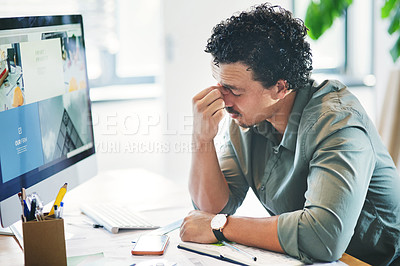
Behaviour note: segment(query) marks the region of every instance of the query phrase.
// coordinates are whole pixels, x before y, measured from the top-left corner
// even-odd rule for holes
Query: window
[[[309,39],[313,55],[313,71],[312,78],[319,82],[328,79],[338,79],[351,89],[352,93],[356,95],[366,110],[368,114],[374,121],[376,116],[376,98],[374,90],[375,82],[375,77],[373,72],[374,58],[373,48],[374,38],[374,0],[354,0],[346,12],[341,18],[335,20],[334,24],[316,41]],[[292,0],[295,16],[304,20],[307,8],[311,0]]]
[[[160,73],[161,65],[161,0],[132,1],[128,0],[92,0],[88,1],[72,0],[67,1],[61,0],[25,0],[24,4],[15,9],[15,3],[2,3],[2,17],[68,14],[78,13],[83,15],[88,74],[91,88],[112,85],[136,84],[145,83],[154,83]]]
[[[334,73],[336,74],[345,72],[346,64],[346,49],[345,40],[346,36],[345,19],[346,18],[342,17],[334,21],[334,22],[331,28],[316,41],[315,41],[308,37],[308,40],[312,49],[314,73]],[[299,0],[293,1],[294,11],[294,15],[300,18],[304,21],[308,5],[311,0]]]
[[[373,71],[373,21],[374,1],[353,0],[353,1],[346,13],[341,17],[335,20],[331,28],[329,29],[316,41],[309,39],[313,55],[313,60],[314,74],[325,73],[323,74],[341,75],[348,85],[365,85],[370,86],[374,84]],[[304,20],[307,8],[311,0],[295,0],[293,4],[295,16]]]
[[[3,3],[1,16],[12,16],[45,15],[79,13],[83,14],[89,78],[91,88],[115,85],[155,83],[161,72],[162,58],[162,39],[161,29],[162,21],[161,10],[162,0],[90,0],[86,1],[74,0],[65,1],[61,0],[27,0],[16,9],[14,3]],[[331,28],[317,41],[309,40],[313,54],[314,75],[318,73],[344,75],[363,81],[366,77],[371,79],[373,60],[373,30],[356,30],[362,28],[373,29],[373,11],[374,1],[354,0],[346,15],[336,20]],[[304,20],[307,7],[311,0],[292,0],[292,8],[295,16]],[[281,5],[281,1],[271,1]]]
[[[110,85],[122,84],[155,83],[156,77],[160,74],[161,64],[161,0],[134,1],[126,0],[115,1],[101,0],[97,0],[95,5],[81,1],[80,7],[83,13],[86,32],[88,64],[91,87],[98,87]]]

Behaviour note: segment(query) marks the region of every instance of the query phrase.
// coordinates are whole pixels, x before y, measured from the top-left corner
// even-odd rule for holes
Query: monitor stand
[[[13,224],[9,227],[21,248],[23,248],[23,236],[22,225],[22,221],[19,221]]]
[[[0,235],[12,235],[10,236],[14,235],[14,234],[10,227],[5,227],[7,228],[0,227]]]

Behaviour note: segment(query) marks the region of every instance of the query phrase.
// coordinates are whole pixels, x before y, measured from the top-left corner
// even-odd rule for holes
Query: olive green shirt
[[[234,121],[230,124],[228,139],[219,157],[221,168],[230,187],[230,197],[226,207],[220,212],[233,214],[243,201],[250,186],[263,205],[271,215],[280,215],[278,222],[278,235],[280,243],[285,252],[307,263],[319,260],[330,261],[339,259],[344,252],[375,265],[386,265],[395,261],[400,263],[400,179],[393,162],[382,142],[376,129],[357,99],[344,85],[337,81],[325,81],[319,86],[314,83],[297,91],[295,100],[283,138],[279,141],[277,132],[269,122],[265,121],[249,129],[242,129]]]

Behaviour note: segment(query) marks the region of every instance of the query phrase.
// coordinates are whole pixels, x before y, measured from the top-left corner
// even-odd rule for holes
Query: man
[[[205,50],[213,56],[212,74],[219,84],[203,90],[193,98],[194,125],[193,143],[196,148],[192,158],[189,188],[196,211],[192,211],[185,219],[181,227],[181,237],[183,241],[210,243],[225,239],[247,245],[289,254],[307,263],[338,260],[344,252],[375,265],[400,265],[400,180],[394,165],[375,128],[356,98],[339,81],[326,81],[319,85],[310,80],[311,64],[311,51],[305,39],[307,31],[302,21],[292,17],[291,13],[281,8],[264,4],[230,18],[216,26]],[[231,216],[241,204],[250,187],[272,217],[258,218]],[[226,109],[232,118],[228,134],[228,140],[219,159],[214,146],[214,139]]]

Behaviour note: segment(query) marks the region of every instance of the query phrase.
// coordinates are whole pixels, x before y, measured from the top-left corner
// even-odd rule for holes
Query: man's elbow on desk
[[[280,216],[278,223],[278,233],[280,242],[286,253],[301,260],[306,263],[312,263],[316,261],[332,262],[341,258],[349,243],[351,237],[352,236],[342,230],[338,230],[332,231],[318,223],[314,224],[306,222],[300,222],[295,216],[303,216],[300,211],[293,213],[285,213]]]

